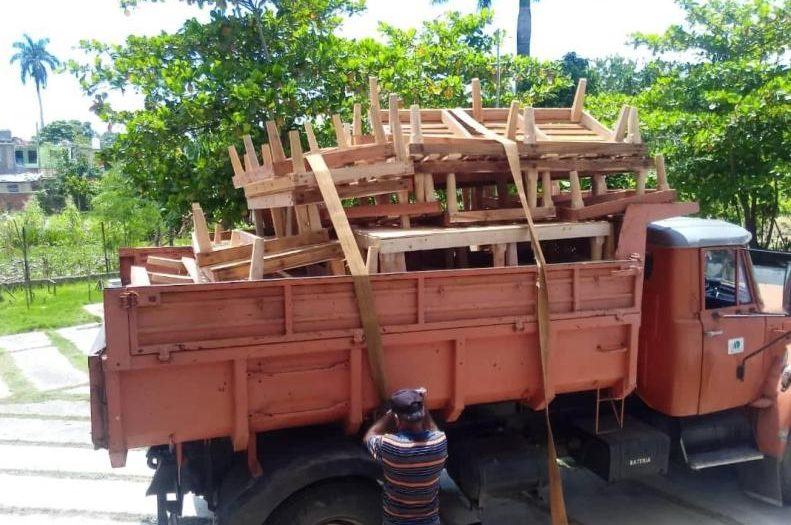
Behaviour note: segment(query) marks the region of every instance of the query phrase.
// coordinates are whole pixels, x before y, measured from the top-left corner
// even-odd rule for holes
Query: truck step
[[[746,446],[732,448],[699,453],[687,456],[687,462],[689,467],[694,470],[700,470],[708,468],[736,464],[760,460],[764,458],[764,454],[754,448]]]

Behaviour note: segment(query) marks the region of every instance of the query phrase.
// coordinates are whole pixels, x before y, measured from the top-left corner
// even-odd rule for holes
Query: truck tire
[[[374,483],[364,480],[331,480],[308,487],[293,495],[280,505],[267,521],[265,525],[380,525],[382,521],[381,500],[381,491]]]

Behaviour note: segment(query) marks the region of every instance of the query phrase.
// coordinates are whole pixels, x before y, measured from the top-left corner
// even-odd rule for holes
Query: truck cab
[[[787,351],[791,326],[786,313],[766,312],[754,274],[748,247],[752,235],[741,227],[719,220],[678,217],[651,223],[648,228],[637,392],[641,400],[657,413],[672,419],[679,445],[689,466],[696,469],[739,463],[749,464],[748,469],[767,462],[782,460],[788,439],[787,429],[791,420],[791,401],[778,380],[782,374],[788,374]],[[774,490],[774,495],[765,499],[778,503],[783,499]]]

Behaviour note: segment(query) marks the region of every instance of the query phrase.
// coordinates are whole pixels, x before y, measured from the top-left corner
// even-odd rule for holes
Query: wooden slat
[[[648,192],[642,195],[635,195],[621,198],[596,204],[588,204],[584,207],[580,209],[559,208],[558,213],[559,217],[565,220],[586,220],[614,214],[624,213],[630,204],[647,203],[668,203],[675,202],[676,198],[676,190],[669,190],[667,191],[658,191]]]
[[[165,273],[153,272],[149,272],[150,284],[182,284],[193,283],[193,279],[187,275],[180,275]]]
[[[268,141],[271,150],[274,163],[276,163],[287,160],[285,154],[277,125],[274,121],[266,121],[266,128],[268,136]]]
[[[260,237],[244,232],[240,232],[242,245],[220,249],[206,254],[196,254],[198,265],[202,267],[249,259],[252,255],[253,243]],[[327,230],[306,232],[298,235],[269,239],[265,239],[264,248],[266,253],[271,254],[289,250],[303,246],[318,244],[329,241],[329,234]]]
[[[587,81],[584,77],[579,80],[572,106],[570,120],[573,122],[580,122],[583,114],[583,109],[586,91]]]
[[[464,211],[446,215],[446,223],[451,224],[459,224],[489,222],[515,221],[524,220],[524,211],[520,208],[507,208],[503,209],[481,210]],[[554,208],[543,208],[538,208],[531,210],[535,218],[550,218],[554,216],[555,212]]]
[[[203,253],[212,251],[212,246],[207,224],[202,209],[198,203],[193,203],[192,207],[193,223],[194,227],[193,236],[193,248],[196,253]]]
[[[147,286],[151,284],[148,273],[145,267],[139,266],[132,266],[130,270],[130,286]]]
[[[471,83],[472,105],[472,110],[473,118],[481,123],[484,119],[482,105],[481,86],[479,78],[473,78]]]
[[[308,246],[274,254],[268,254],[263,257],[263,266],[262,275],[267,275],[294,268],[307,266],[341,258],[343,253],[337,241],[323,244]],[[208,271],[219,281],[248,279],[250,274],[250,260],[209,267]]]
[[[181,260],[177,259],[172,259],[164,257],[149,255],[146,260],[146,266],[155,266],[165,268],[172,270],[181,272],[186,271],[184,267]]]
[[[425,202],[407,203],[376,205],[345,208],[346,214],[349,219],[353,219],[379,217],[399,217],[405,215],[413,216],[428,215],[438,215],[442,213],[442,208],[439,202]]]

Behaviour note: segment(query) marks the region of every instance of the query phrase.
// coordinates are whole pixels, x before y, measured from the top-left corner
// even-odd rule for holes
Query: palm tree
[[[43,109],[41,97],[41,87],[46,88],[48,75],[47,66],[52,70],[60,65],[60,61],[45,49],[49,41],[49,37],[35,41],[27,34],[23,34],[24,40],[13,43],[13,48],[20,50],[11,57],[11,64],[19,60],[21,71],[21,80],[23,84],[26,84],[28,78],[32,78],[35,83],[40,112],[40,124],[42,129],[44,126]]]
[[[519,0],[519,7],[517,23],[517,55],[530,56],[531,49],[532,19],[532,13],[531,8],[533,2],[539,0]],[[490,8],[492,4],[492,0],[478,0],[477,4],[479,9]],[[448,2],[448,0],[431,0],[432,4],[443,4]]]

